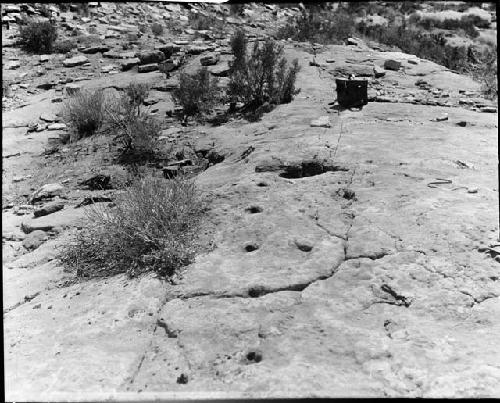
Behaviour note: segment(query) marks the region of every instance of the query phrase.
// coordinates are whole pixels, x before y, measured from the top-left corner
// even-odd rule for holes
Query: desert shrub
[[[2,98],[5,97],[9,97],[11,93],[10,86],[10,82],[5,80],[2,80]]]
[[[283,54],[283,46],[268,38],[261,46],[256,40],[250,55],[247,55],[247,41],[244,33],[240,31],[235,34],[230,42],[234,56],[234,60],[231,65],[228,89],[228,94],[232,103],[241,102],[250,110],[254,110],[267,103],[275,105],[290,102],[298,92],[295,88],[296,76],[299,70],[298,60],[295,59],[290,68]]]
[[[328,44],[334,44],[343,43],[354,31],[354,20],[351,14],[341,9],[334,12],[329,10],[325,10],[321,7],[309,7],[303,11],[299,17],[291,18],[284,27],[280,28],[277,33],[277,37],[281,39],[286,39],[290,38],[297,41],[311,41]]]
[[[155,152],[161,128],[160,124],[156,119],[140,108],[143,101],[144,94],[141,85],[132,84],[119,96],[108,100],[105,112],[106,122],[106,126],[103,131],[113,136],[121,145],[119,156],[118,155],[119,162],[130,165],[139,165],[155,159]]]
[[[229,9],[230,14],[236,16],[242,16],[245,8],[244,5],[245,4],[237,3],[232,3],[234,4],[230,4]]]
[[[105,97],[102,90],[91,91],[85,90],[81,90],[67,100],[63,108],[63,117],[67,125],[72,128],[76,135],[76,140],[81,138],[90,136],[94,134],[102,127],[105,116]]]
[[[61,250],[60,259],[64,266],[75,271],[79,277],[98,277],[109,276],[124,272],[131,276],[135,276],[145,272],[151,271],[163,276],[169,276],[183,266],[191,262],[195,251],[193,247],[202,214],[202,205],[197,189],[193,183],[182,178],[167,180],[149,174],[135,179],[131,186],[117,198],[113,208],[105,207],[101,204],[90,210],[87,226],[77,234],[75,238]]]
[[[128,98],[129,103],[139,109],[140,107],[148,96],[150,90],[150,86],[148,84],[133,82],[128,85],[125,89],[125,93]]]
[[[189,17],[189,22],[191,29],[198,30],[204,30],[225,31],[225,25],[223,21],[211,15],[206,15],[199,13],[195,14],[191,14]]]
[[[59,40],[54,43],[53,50],[54,53],[65,54],[71,52],[77,46],[74,40],[68,39],[64,39],[66,40]]]
[[[487,49],[477,56],[474,64],[469,67],[469,71],[474,79],[482,84],[482,91],[485,96],[490,99],[497,100],[498,98],[498,81],[497,58],[497,46]]]
[[[54,43],[57,37],[57,27],[48,21],[37,22],[35,21],[27,21],[27,25],[21,25],[19,30],[21,44],[26,51],[42,54],[52,53]]]
[[[173,93],[174,100],[183,107],[183,112],[185,117],[192,116],[202,117],[212,109],[220,100],[220,91],[217,85],[218,80],[215,78],[211,78],[207,68],[203,67],[195,73],[191,75],[184,72],[180,73],[180,85]]]
[[[151,25],[151,30],[152,32],[155,36],[159,36],[163,34],[163,26],[160,24],[156,22]]]

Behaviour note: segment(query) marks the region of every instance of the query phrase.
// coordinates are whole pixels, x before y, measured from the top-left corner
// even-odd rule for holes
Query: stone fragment
[[[312,121],[311,120],[310,126],[313,127],[323,127],[327,128],[331,127],[331,124],[328,116],[323,116],[319,118]]]
[[[150,63],[152,64],[139,65],[138,68],[138,72],[141,73],[145,73],[154,71],[158,70],[158,63]]]
[[[62,123],[53,123],[49,125],[48,124],[47,130],[53,131],[54,130],[63,130],[67,128],[66,124]]]
[[[480,111],[484,113],[495,113],[497,112],[497,108],[493,106],[485,106],[480,108]]]
[[[40,120],[42,120],[49,123],[57,121],[59,119],[53,114],[49,113],[45,113],[40,116]]]
[[[385,72],[381,67],[375,65],[373,68],[373,71],[375,78],[379,78],[385,76],[386,73]]]
[[[165,55],[162,51],[158,50],[154,50],[154,51],[143,52],[139,53],[138,57],[141,65],[145,65],[150,64],[159,63],[165,60]]]
[[[397,71],[401,68],[401,62],[391,59],[389,59],[384,62],[384,69],[388,70],[392,70]]]
[[[64,203],[60,201],[54,201],[46,204],[42,207],[38,209],[37,209],[33,212],[35,218],[51,214],[64,208]]]
[[[84,56],[77,56],[70,58],[63,61],[63,65],[66,67],[73,67],[82,65],[88,62],[88,58]]]
[[[223,62],[213,66],[209,66],[208,70],[211,74],[217,77],[226,77],[229,75],[230,69],[228,62]]]
[[[138,58],[130,58],[132,59],[127,59],[123,60],[120,62],[121,68],[122,71],[126,71],[131,69],[136,66],[139,65],[140,61]]]
[[[30,199],[30,203],[34,203],[41,200],[54,197],[62,194],[64,190],[64,186],[58,183],[51,184],[45,184],[31,195]]]
[[[109,47],[104,45],[96,45],[92,46],[82,49],[81,52],[87,54],[93,54],[101,52],[102,53],[107,52],[109,51]]]
[[[35,230],[27,235],[22,242],[23,247],[28,250],[33,250],[37,248],[44,242],[48,239],[48,236],[44,231],[40,230]]]
[[[211,53],[207,55],[200,58],[200,64],[203,66],[209,66],[216,65],[218,62],[220,57],[218,54],[214,53]]]

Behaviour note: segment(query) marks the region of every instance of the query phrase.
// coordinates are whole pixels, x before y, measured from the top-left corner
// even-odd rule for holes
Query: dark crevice
[[[179,332],[171,330],[168,326],[162,319],[158,319],[156,325],[164,329],[166,334],[168,338],[177,338]]]
[[[285,171],[279,174],[279,176],[284,178],[291,179],[296,179],[306,177],[310,177],[322,174],[327,172],[348,171],[348,169],[340,166],[327,164],[320,161],[314,160],[304,161],[299,164],[288,165],[280,167]]]
[[[402,295],[398,293],[394,290],[388,285],[386,284],[382,284],[380,288],[383,291],[387,293],[393,297],[395,301],[385,302],[386,303],[391,303],[397,305],[403,305],[406,307],[410,307],[412,302],[409,298]]]
[[[382,251],[382,252],[377,253],[368,255],[360,255],[348,257],[346,257],[345,261],[359,259],[363,258],[367,258],[372,260],[376,260],[381,259],[386,256],[392,255],[392,253]]]

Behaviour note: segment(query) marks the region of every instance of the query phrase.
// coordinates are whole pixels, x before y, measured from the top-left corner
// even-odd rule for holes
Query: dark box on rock
[[[340,106],[347,108],[352,107],[359,107],[368,104],[367,88],[368,80],[348,79],[343,79],[341,78],[336,80],[337,100]]]

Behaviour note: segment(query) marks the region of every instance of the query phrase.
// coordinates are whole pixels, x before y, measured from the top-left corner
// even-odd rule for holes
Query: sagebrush
[[[88,223],[75,237],[72,241],[63,247],[59,258],[63,265],[83,277],[103,277],[123,273],[134,276],[151,271],[163,276],[170,276],[183,266],[191,262],[195,252],[193,245],[201,219],[203,207],[199,193],[193,182],[180,178],[168,180],[150,175],[135,179],[129,188],[119,195],[111,208],[103,204],[97,204],[89,210]]]
[[[234,56],[229,77],[228,96],[233,104],[237,102],[242,102],[248,110],[255,110],[266,103],[276,105],[290,102],[299,91],[295,88],[296,76],[300,69],[297,58],[289,67],[284,55],[283,46],[270,39],[266,39],[262,45],[255,41],[251,54],[247,54],[247,38],[243,31],[237,31],[231,40],[231,46]]]
[[[193,74],[189,74],[184,72],[180,73],[180,85],[173,93],[173,97],[176,102],[183,107],[183,113],[185,117],[192,116],[203,117],[206,113],[210,112],[215,105],[220,102],[220,98],[221,94],[218,85],[218,80],[215,78],[211,78],[207,68],[203,67]]]
[[[105,116],[105,96],[103,90],[88,91],[90,90],[81,90],[69,98],[64,105],[63,110],[63,118],[66,124],[73,130],[76,140],[96,134],[103,125]]]
[[[25,22],[25,25],[20,25],[19,31],[20,41],[21,45],[26,51],[39,54],[48,54],[52,53],[55,40],[57,39],[57,29],[55,25],[48,21],[33,21],[29,20]]]
[[[140,107],[147,96],[148,87],[142,84],[131,83],[120,96],[114,98],[110,98],[105,109],[106,125],[106,132],[112,135],[120,143],[121,147],[119,158],[120,162],[131,164],[140,164],[154,159],[160,133],[161,125],[156,119]]]

